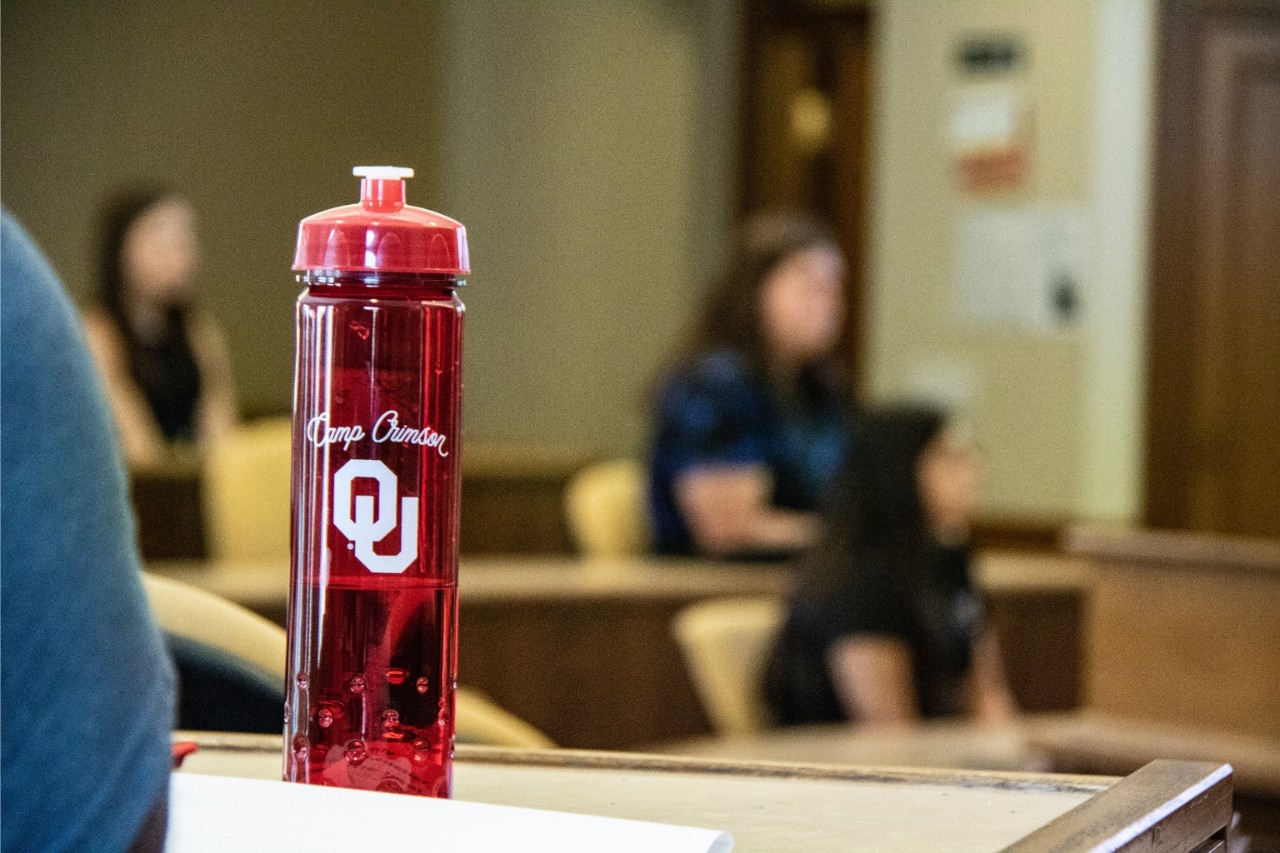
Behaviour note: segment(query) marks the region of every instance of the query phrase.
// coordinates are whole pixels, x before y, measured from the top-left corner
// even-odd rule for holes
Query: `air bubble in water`
[[[351,678],[349,682],[349,689],[352,694],[361,694],[364,692],[366,684],[364,677],[361,675],[356,675]]]
[[[349,763],[357,766],[362,763],[369,755],[364,740],[356,738],[348,742],[345,749],[344,756]]]
[[[416,689],[419,694],[424,694],[427,692],[429,685],[429,679],[425,676],[417,678],[416,685]]]
[[[317,722],[321,728],[327,728],[331,726],[334,720],[334,715],[331,709],[322,706],[317,713]]]
[[[402,668],[391,668],[386,671],[386,678],[389,683],[393,685],[399,685],[404,682],[408,674],[406,670]]]
[[[309,744],[305,736],[299,735],[293,739],[293,754],[299,760],[306,760],[309,750]]]

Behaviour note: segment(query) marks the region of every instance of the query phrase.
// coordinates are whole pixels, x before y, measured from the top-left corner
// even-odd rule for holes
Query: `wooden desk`
[[[786,570],[707,562],[640,559],[609,561],[546,557],[542,558],[464,558],[460,570],[460,680],[542,730],[562,746],[614,749],[643,747],[711,733],[668,625],[675,614],[691,603],[724,595],[785,595],[791,579]],[[976,578],[992,600],[993,619],[1001,635],[1013,688],[1024,709],[1039,710],[1074,707],[1079,681],[1079,613],[1088,580],[1083,565],[1063,558],[991,553],[980,558]],[[288,565],[280,561],[264,563],[156,563],[149,570],[207,589],[284,625],[288,593]]]
[[[205,527],[201,462],[195,454],[173,458],[158,467],[129,471],[130,496],[136,519],[138,548],[144,560],[200,560],[208,555]]]
[[[722,595],[783,595],[790,579],[784,570],[706,563],[653,560],[604,561],[546,558],[542,559],[464,559],[460,569],[459,680],[541,730],[560,745],[587,748],[625,748],[705,734],[711,730],[668,627],[675,614],[693,602]],[[150,569],[212,591],[284,624],[288,592],[288,566],[279,564],[161,564]]]
[[[1094,580],[1089,614],[1087,708],[1112,717],[1161,724],[1196,726],[1238,734],[1280,739],[1280,542],[1162,531],[1081,529],[1070,533],[1068,547],[1093,563]]]
[[[1026,720],[999,726],[982,727],[960,721],[937,721],[906,730],[877,731],[855,728],[844,723],[770,729],[750,735],[730,738],[708,737],[657,746],[656,753],[710,759],[857,766],[883,766],[1001,771],[1047,771],[1052,769],[1046,754],[1029,746],[1029,726]]]
[[[565,488],[575,474],[602,457],[598,451],[573,445],[467,441],[463,447],[461,497],[460,546],[463,554],[481,556],[510,555],[570,555],[577,552],[563,514]],[[145,559],[200,559],[209,554],[202,496],[202,473],[199,458],[193,453],[172,459],[160,468],[131,474],[133,500],[137,517],[140,550]],[[985,549],[1034,551],[1045,555],[1055,553],[1064,521],[1060,519],[988,518],[977,521],[974,543]],[[263,413],[262,417],[276,417],[282,413]]]
[[[1005,551],[983,551],[975,562],[975,581],[987,599],[990,618],[999,640],[1008,680],[1020,708],[1027,712],[1066,711],[1080,706],[1083,692],[1083,617],[1093,581],[1092,566],[1080,557]]]
[[[599,456],[592,451],[578,447],[558,445],[468,442],[463,449],[462,465],[460,546],[463,554],[573,554],[574,548],[564,517],[564,490],[572,476]],[[195,452],[178,454],[158,467],[130,472],[131,495],[137,521],[139,550],[146,560],[198,560],[209,555],[203,494],[203,472],[200,457]],[[280,486],[287,493],[287,459],[283,463],[286,479]]]
[[[725,829],[735,834],[735,852],[880,850],[885,851],[1076,851],[1096,848],[1165,851],[1207,850],[1203,842],[1224,839],[1231,814],[1231,769],[1219,765],[1172,762],[1157,763],[1122,781],[1113,778],[827,768],[799,765],[732,763],[578,751],[529,752],[458,746],[454,796],[464,800]],[[266,779],[280,778],[280,738],[273,736],[175,734],[178,739],[198,739],[202,748],[188,759],[181,771]]]
[[[1234,768],[1236,809],[1241,813],[1240,830],[1255,841],[1251,850],[1280,850],[1280,739],[1216,732],[1197,727],[1151,724],[1089,712],[1037,720],[1026,728],[1026,748],[1044,757],[1049,767],[1063,772],[1124,774],[1132,772],[1157,756],[1182,760],[1228,762]]]
[[[487,442],[466,442],[463,447],[462,466],[460,546],[464,555],[526,554],[571,554],[575,550],[564,517],[564,491],[572,476],[597,458],[597,454],[576,446],[518,444]]]
[[[1068,547],[1094,564],[1086,646],[1089,659],[1085,708],[1079,716],[1032,731],[1032,743],[1049,753],[1056,767],[1095,772],[1127,772],[1155,757],[1206,758],[1238,764],[1238,802],[1244,830],[1271,846],[1252,849],[1280,850],[1280,641],[1280,542],[1168,531],[1078,528],[1068,535]]]
[[[465,563],[461,573],[459,678],[542,730],[560,745],[596,749],[633,749],[649,743],[705,733],[711,730],[669,626],[677,613],[694,602],[725,595],[784,595],[789,575],[774,569],[652,562],[510,565]]]
[[[541,605],[566,601],[599,602],[613,600],[697,600],[720,595],[784,595],[790,584],[790,573],[778,568],[746,566],[705,561],[644,558],[613,560],[587,560],[569,557],[462,558],[459,573],[460,597],[464,603]],[[283,560],[254,562],[161,561],[149,563],[146,570],[205,589],[283,624],[288,604],[289,564]]]
[[[1235,805],[1241,816],[1240,831],[1252,839],[1256,851],[1280,850],[1280,740],[1210,732],[1201,728],[1153,725],[1087,713],[1030,716],[1009,725],[985,727],[959,722],[932,722],[907,731],[866,731],[838,725],[775,729],[737,738],[700,738],[656,747],[661,754],[714,759],[843,765],[1061,772],[1076,774],[1129,775],[1156,758],[1231,764],[1234,771]]]

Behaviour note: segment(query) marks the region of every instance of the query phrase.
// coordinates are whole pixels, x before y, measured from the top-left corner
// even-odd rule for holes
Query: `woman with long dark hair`
[[[172,456],[197,450],[227,432],[235,421],[236,411],[226,344],[213,320],[194,306],[194,288],[198,259],[194,209],[183,197],[163,188],[139,188],[117,194],[103,207],[98,272],[98,304],[83,318],[88,341],[105,383],[125,454],[131,467],[143,468],[161,464]]]
[[[819,526],[816,510],[842,456],[852,403],[836,353],[845,328],[844,259],[828,230],[805,216],[757,216],[744,226],[729,268],[710,292],[683,352],[659,383],[656,395],[656,422],[650,459],[650,505],[658,552],[750,558],[791,555],[816,542]]]
[[[970,577],[969,526],[976,509],[979,472],[978,456],[937,411],[921,408],[893,408],[864,416],[853,447],[834,487],[823,540],[800,560],[800,580],[767,670],[765,692],[777,722],[784,725],[849,720],[863,725],[905,725],[919,718],[967,715],[986,721],[1003,721],[1016,713],[996,645]]]

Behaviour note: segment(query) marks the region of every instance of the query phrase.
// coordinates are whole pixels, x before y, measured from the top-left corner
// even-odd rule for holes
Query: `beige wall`
[[[468,438],[570,443],[612,452],[634,452],[645,442],[642,392],[720,251],[725,231],[732,169],[734,4],[726,0],[676,4],[667,0],[581,0],[542,4],[472,2],[369,4],[288,1],[277,3],[5,3],[3,35],[3,202],[27,224],[79,298],[91,296],[92,215],[103,192],[128,178],[159,177],[186,189],[200,211],[205,253],[203,301],[227,327],[241,397],[248,412],[288,410],[292,367],[292,249],[298,218],[356,198],[355,163],[392,163],[417,167],[409,201],[454,215],[469,227],[474,274],[463,296],[468,305],[465,424]]]
[[[465,423],[471,439],[564,442],[616,453],[636,453],[647,438],[646,389],[722,249],[727,223],[733,144],[733,74],[734,16],[729,2],[675,3],[662,0],[567,0],[540,4],[453,3],[445,17],[448,74],[441,202],[468,225],[474,263],[473,283],[463,295],[468,307]]]
[[[355,198],[349,167],[361,161],[416,166],[410,201],[455,215],[469,226],[475,272],[467,289],[466,428],[468,439],[561,442],[612,452],[634,452],[645,442],[643,390],[720,255],[732,201],[737,4],[729,0],[569,0],[541,4],[455,2],[351,7],[337,2],[85,4],[6,2],[3,32],[3,200],[32,230],[78,295],[89,293],[92,210],[103,191],[129,177],[162,177],[186,188],[201,211],[205,247],[205,301],[228,327],[242,400],[249,411],[282,411],[289,406],[294,286],[287,268],[299,217]],[[869,389],[881,399],[951,383],[990,457],[989,509],[1006,514],[1134,517],[1139,499],[1147,138],[1153,0],[883,0],[877,10],[877,111]],[[951,186],[943,129],[958,76],[952,59],[957,38],[971,32],[1016,31],[1031,48],[1025,83],[1034,112],[1034,168],[1018,203],[1075,203],[1090,214],[1091,240],[1081,321],[1050,335],[974,330],[955,322],[950,306],[952,229],[965,204]]]
[[[1083,487],[1078,504],[1080,515],[1133,522],[1141,520],[1144,452],[1143,443],[1149,247],[1155,87],[1156,0],[1099,0],[1093,184],[1094,242],[1085,329],[1089,343],[1086,366],[1088,394],[1083,406],[1085,421]]]
[[[392,161],[420,167],[410,198],[421,202],[432,195],[439,88],[436,14],[430,4],[351,4],[297,0],[247,4],[189,2],[173,3],[5,2],[3,25],[3,152],[3,202],[28,226],[79,299],[92,295],[93,220],[100,198],[119,183],[140,179],[164,179],[187,192],[199,211],[204,253],[202,299],[228,330],[241,402],[248,411],[288,411],[292,377],[292,302],[297,292],[289,269],[297,220],[313,211],[357,199],[358,186],[349,173],[355,163]]]
[[[1148,147],[1141,118],[1149,53],[1147,2],[1057,0],[1028,3],[1017,0],[887,0],[879,5],[876,152],[869,372],[871,396],[884,400],[930,393],[955,406],[970,421],[988,460],[987,510],[1008,516],[1103,516],[1130,519],[1137,511],[1138,400],[1141,323],[1136,297],[1145,287],[1138,247],[1144,243],[1145,184],[1130,179],[1145,174]],[[1089,241],[1081,272],[1082,318],[1070,325],[1055,329],[973,324],[955,307],[955,234],[962,217],[975,211],[1032,209],[1038,206],[1073,206],[1084,212]],[[961,38],[976,33],[1009,33],[1021,39],[1027,55],[1015,79],[1031,109],[1031,171],[1023,189],[992,199],[961,194],[951,173],[947,125],[956,92],[965,80],[954,58]],[[1112,123],[1117,113],[1137,108],[1137,117],[1118,129]],[[1099,233],[1102,223],[1121,232]],[[1101,175],[1121,185],[1109,189]]]

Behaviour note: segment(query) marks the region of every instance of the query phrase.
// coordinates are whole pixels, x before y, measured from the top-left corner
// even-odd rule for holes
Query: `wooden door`
[[[833,228],[848,261],[848,369],[856,385],[861,373],[864,334],[870,125],[871,69],[872,65],[870,15],[866,3],[855,0],[747,0],[744,27],[742,121],[740,136],[739,213],[768,209],[810,212],[825,219]]]
[[[1150,310],[1146,500],[1146,522],[1153,526],[1280,537],[1280,0],[1171,0],[1162,5],[1154,229]]]

